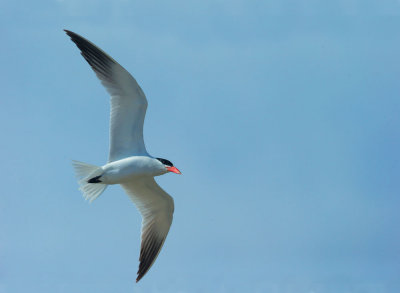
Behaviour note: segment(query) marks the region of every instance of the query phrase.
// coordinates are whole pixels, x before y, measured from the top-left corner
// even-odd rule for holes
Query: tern
[[[86,200],[93,201],[105,190],[108,185],[120,184],[141,213],[142,219],[140,255],[136,283],[143,277],[154,263],[164,243],[172,223],[174,208],[174,202],[171,196],[164,191],[153,178],[170,172],[178,174],[182,174],[169,160],[150,156],[146,150],[143,135],[143,124],[148,103],[145,95],[141,88],[131,74],[101,49],[83,37],[68,30],[64,30],[79,49],[82,55],[89,64],[111,97],[110,126],[110,145],[108,163],[102,166],[96,166],[73,160],[73,164],[80,188]]]

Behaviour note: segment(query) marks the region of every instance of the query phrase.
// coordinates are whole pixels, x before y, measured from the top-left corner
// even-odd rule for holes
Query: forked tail
[[[103,170],[101,167],[73,160],[72,164],[75,170],[76,176],[78,179],[78,183],[80,187],[79,189],[83,194],[84,198],[90,202],[96,199],[106,188],[107,184],[101,183],[101,177]]]

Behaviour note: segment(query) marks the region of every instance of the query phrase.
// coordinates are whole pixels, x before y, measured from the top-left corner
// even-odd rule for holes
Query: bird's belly
[[[106,184],[119,184],[132,179],[135,177],[140,176],[137,172],[131,171],[127,169],[120,169],[118,170],[110,170],[104,174],[101,178],[101,181]]]
[[[145,176],[154,176],[154,171],[151,167],[147,161],[147,158],[135,157],[131,157],[124,159],[109,163],[103,166],[104,172],[101,177],[101,181],[106,184],[119,184],[130,180],[136,177]]]

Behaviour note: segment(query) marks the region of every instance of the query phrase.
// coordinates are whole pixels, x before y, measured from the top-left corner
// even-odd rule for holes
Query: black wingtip
[[[71,35],[76,34],[71,31],[66,29],[64,29],[62,30],[67,34],[67,35],[71,37]]]
[[[80,35],[76,33],[66,29],[63,29],[66,34],[70,37],[72,41],[76,43],[76,40],[82,39],[83,40],[88,41]]]
[[[137,275],[138,274],[136,279],[136,283],[137,283],[141,280],[144,275],[145,274],[140,274],[138,271]]]
[[[63,30],[71,39],[75,44],[76,42],[76,40],[79,39],[84,39],[83,37],[78,34],[66,29],[63,29]]]
[[[94,177],[88,180],[87,182],[90,183],[101,183],[102,181],[98,179],[103,175],[99,175],[99,176]]]

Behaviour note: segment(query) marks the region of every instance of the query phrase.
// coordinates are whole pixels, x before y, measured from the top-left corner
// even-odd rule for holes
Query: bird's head
[[[155,158],[163,164],[167,171],[168,172],[172,172],[178,174],[183,174],[174,166],[173,166],[172,162],[171,162],[168,160],[161,158]]]

